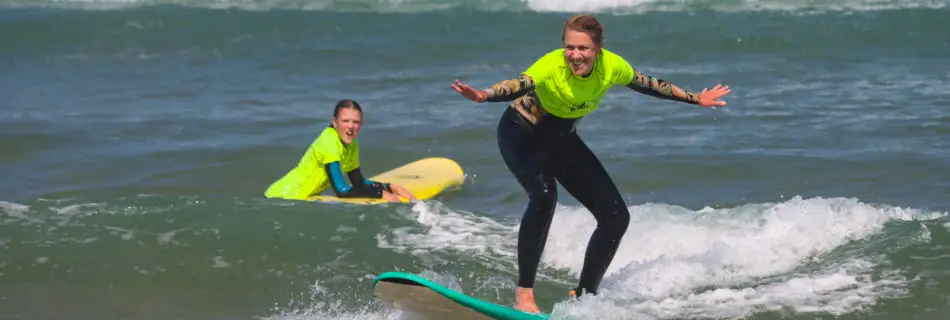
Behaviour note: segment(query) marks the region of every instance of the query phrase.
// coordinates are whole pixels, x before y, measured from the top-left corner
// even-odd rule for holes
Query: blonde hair
[[[596,18],[588,14],[578,14],[570,17],[564,24],[562,35],[562,42],[566,36],[566,32],[569,30],[586,33],[590,37],[597,46],[602,47],[604,42],[603,35],[603,27]]]

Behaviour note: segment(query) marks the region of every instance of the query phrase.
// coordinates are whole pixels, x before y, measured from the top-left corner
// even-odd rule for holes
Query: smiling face
[[[354,108],[341,108],[337,115],[333,117],[332,124],[342,141],[346,144],[350,144],[358,135],[361,127],[362,119],[362,112]]]
[[[600,50],[600,48],[589,35],[581,31],[567,30],[564,35],[564,52],[565,58],[574,75],[581,76],[585,76],[589,75],[593,67],[594,62]]]
[[[580,14],[571,17],[564,24],[562,39],[564,47],[564,53],[566,62],[574,75],[585,77],[589,75],[593,69],[597,57],[600,53],[603,46],[603,28],[597,19],[590,15]]]

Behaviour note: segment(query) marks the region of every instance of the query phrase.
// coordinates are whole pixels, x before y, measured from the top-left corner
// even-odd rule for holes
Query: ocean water
[[[631,224],[597,296],[565,303],[567,290],[575,285],[594,221],[589,212],[562,190],[536,287],[539,305],[558,319],[942,319],[950,310],[950,4],[947,0],[601,0],[342,0],[334,1],[142,0],[0,0],[0,319],[402,319],[406,317],[373,298],[372,276],[394,270],[418,273],[482,299],[503,304],[513,303],[518,222],[528,199],[499,156],[494,132],[504,103],[473,104],[448,87],[456,78],[480,88],[516,76],[542,54],[559,46],[562,21],[575,12],[594,12],[604,25],[607,48],[625,57],[636,69],[696,92],[722,82],[732,88],[727,107],[709,109],[656,99],[617,87],[578,130],[607,167],[632,212]],[[292,167],[329,119],[336,99],[355,98],[366,112],[361,136],[363,172],[371,175],[426,156],[450,157],[460,163],[468,177],[462,187],[416,205],[354,206],[264,199],[264,189]]]

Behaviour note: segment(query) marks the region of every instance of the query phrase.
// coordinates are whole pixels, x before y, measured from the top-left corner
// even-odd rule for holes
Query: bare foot
[[[515,300],[516,300],[514,308],[521,311],[532,313],[541,313],[538,307],[536,304],[533,292],[533,288],[524,288],[518,287],[516,289]]]

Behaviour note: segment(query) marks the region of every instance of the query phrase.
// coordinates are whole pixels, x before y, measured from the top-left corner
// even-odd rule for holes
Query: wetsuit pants
[[[537,270],[547,237],[557,200],[556,181],[592,213],[597,222],[597,226],[589,240],[576,294],[595,293],[612,259],[629,224],[629,212],[617,188],[598,159],[574,131],[576,120],[558,118],[547,114],[534,125],[526,121],[514,108],[506,108],[497,130],[499,147],[505,163],[526,191],[529,201],[521,222],[518,240],[519,287],[533,288]]]

